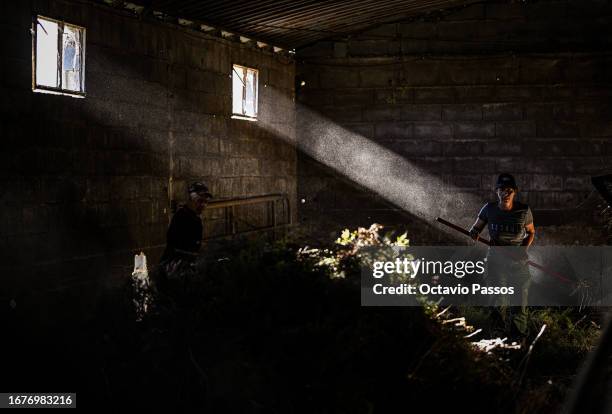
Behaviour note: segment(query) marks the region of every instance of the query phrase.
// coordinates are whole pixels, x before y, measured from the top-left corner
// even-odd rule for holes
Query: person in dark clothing
[[[528,205],[514,200],[518,190],[515,179],[512,175],[504,173],[499,175],[496,185],[497,202],[488,202],[481,209],[475,222],[470,230],[470,235],[477,241],[480,233],[487,225],[492,245],[487,252],[487,276],[492,286],[514,286],[515,295],[509,299],[514,303],[520,300],[522,315],[513,319],[520,333],[524,333],[526,322],[525,314],[528,301],[528,294],[531,277],[529,270],[527,249],[532,244],[535,237],[535,229],[532,212]],[[507,298],[502,296],[502,318],[506,315]]]
[[[206,185],[200,182],[195,182],[188,187],[188,201],[177,209],[172,218],[167,233],[167,242],[165,250],[160,260],[162,286],[170,280],[181,277],[183,273],[190,271],[193,267],[201,246],[203,231],[203,224],[200,216],[212,196]]]

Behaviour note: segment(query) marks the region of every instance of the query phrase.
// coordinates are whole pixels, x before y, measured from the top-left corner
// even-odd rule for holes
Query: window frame
[[[239,119],[251,121],[257,121],[259,114],[259,106],[258,102],[259,98],[259,69],[239,64],[232,64],[232,119]],[[242,92],[242,113],[238,113],[234,112],[234,104],[233,100],[234,94],[233,86],[234,88],[233,77],[235,76],[236,68],[240,68],[243,69],[243,79],[247,80],[246,79],[248,71],[252,71],[255,75],[254,100],[255,109],[254,107],[254,116],[246,115],[245,107],[247,87],[243,81]]]
[[[85,76],[86,35],[86,28],[82,26],[46,16],[35,14],[32,19],[32,92],[62,95],[82,98],[86,97]],[[57,72],[59,87],[54,87],[43,85],[37,85],[36,72],[38,62],[37,45],[37,38],[38,22],[41,19],[56,23],[58,26],[57,54],[58,64]],[[79,62],[80,66],[80,81],[81,91],[76,91],[62,88],[63,36],[65,26],[76,28],[82,31],[81,48],[80,58]]]

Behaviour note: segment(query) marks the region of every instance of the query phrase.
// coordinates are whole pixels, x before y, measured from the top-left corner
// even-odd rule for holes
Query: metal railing
[[[266,195],[232,199],[210,201],[206,207],[206,211],[217,209],[223,209],[224,226],[225,231],[223,235],[215,235],[211,237],[205,237],[208,239],[231,236],[239,234],[271,230],[275,231],[292,225],[292,217],[289,199],[287,194],[272,194]],[[238,231],[237,221],[243,221],[238,218],[236,212],[237,207],[265,203],[266,207],[266,219],[267,223],[265,226],[253,227],[249,230],[245,231]],[[285,219],[279,222],[277,212],[277,203],[281,203],[284,213]]]

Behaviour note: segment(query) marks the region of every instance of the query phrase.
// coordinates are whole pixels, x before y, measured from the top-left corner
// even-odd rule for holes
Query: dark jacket
[[[167,232],[167,245],[160,261],[165,262],[180,259],[194,261],[200,249],[202,239],[203,227],[201,218],[192,210],[185,206],[181,206],[173,216]]]

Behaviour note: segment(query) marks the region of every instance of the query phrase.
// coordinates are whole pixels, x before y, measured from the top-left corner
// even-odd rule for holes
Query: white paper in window
[[[58,23],[38,18],[36,28],[36,81],[37,85],[52,87],[59,87],[58,80]]]
[[[74,91],[81,91],[81,30],[75,27],[65,25],[64,28],[63,38],[62,69],[62,85],[63,89]]]
[[[255,71],[251,70],[247,70],[246,85],[245,108],[245,115],[252,117],[256,117],[256,80]]]

